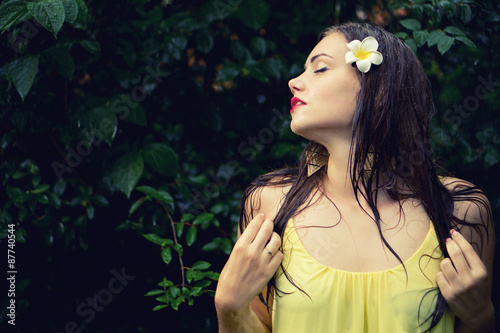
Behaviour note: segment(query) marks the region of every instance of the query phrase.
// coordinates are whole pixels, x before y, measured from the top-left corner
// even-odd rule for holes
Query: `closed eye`
[[[314,73],[318,73],[325,72],[327,69],[327,67],[322,67],[324,68],[321,68],[313,72]]]

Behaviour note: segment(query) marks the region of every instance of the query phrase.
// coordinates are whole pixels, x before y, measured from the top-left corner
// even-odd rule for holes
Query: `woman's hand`
[[[441,271],[437,275],[437,282],[442,294],[453,312],[470,331],[475,331],[486,332],[485,330],[494,315],[493,307],[489,290],[488,277],[488,273],[486,268],[482,261],[469,242],[456,230],[452,230],[451,236],[446,243],[447,249],[450,257],[441,261]]]
[[[248,225],[236,243],[230,256],[220,275],[215,296],[215,303],[218,311],[227,312],[238,312],[248,307],[253,299],[262,291],[268,282],[275,273],[282,259],[283,255],[279,250],[281,243],[279,235],[273,232],[273,222],[269,220],[261,213],[254,218]]]

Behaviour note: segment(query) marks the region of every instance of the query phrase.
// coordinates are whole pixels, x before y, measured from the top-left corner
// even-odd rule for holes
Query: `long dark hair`
[[[429,124],[435,112],[430,83],[417,57],[406,44],[380,27],[369,24],[347,23],[328,28],[321,34],[319,40],[332,33],[342,33],[348,42],[372,36],[377,40],[384,59],[381,65],[372,67],[367,74],[359,73],[361,88],[357,97],[357,104],[353,119],[350,172],[351,183],[358,203],[360,194],[367,201],[384,244],[404,266],[402,260],[386,241],[380,228],[380,217],[377,207],[377,194],[380,189],[386,191],[391,198],[400,202],[412,198],[419,200],[422,204],[434,225],[441,250],[445,257],[449,256],[445,245],[450,229],[465,225],[474,227],[482,238],[481,226],[488,233],[483,224],[470,223],[454,215],[454,202],[467,201],[489,208],[478,188],[458,183],[450,191],[441,182],[437,172],[444,173],[432,156],[428,135]],[[275,218],[275,232],[282,236],[289,220],[311,205],[311,200],[320,189],[326,174],[325,167],[308,178],[307,169],[309,152],[327,153],[326,148],[315,142],[310,142],[303,151],[298,166],[281,169],[258,177],[245,191],[242,200],[240,223],[240,232],[244,229],[260,205],[254,199],[257,192],[265,186],[277,186],[290,187]],[[429,331],[441,320],[446,307],[446,301],[438,290],[438,297],[434,311],[424,322],[430,322]],[[267,305],[273,289],[279,293],[273,276],[268,285],[266,299],[260,295],[262,301]],[[283,266],[281,266],[286,277],[295,285]],[[245,206],[252,208],[247,213]]]

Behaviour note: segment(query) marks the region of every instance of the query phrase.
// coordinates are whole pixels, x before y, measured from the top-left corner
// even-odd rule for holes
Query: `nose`
[[[288,81],[289,88],[292,94],[295,94],[296,92],[303,91],[305,87],[302,75],[300,75]]]

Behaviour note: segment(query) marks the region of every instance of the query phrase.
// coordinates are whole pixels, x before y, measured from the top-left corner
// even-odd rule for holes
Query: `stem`
[[[163,208],[167,214],[168,218],[169,218],[173,234],[173,235],[174,242],[177,246],[178,242],[175,229],[175,223],[173,220],[173,219],[165,205],[164,206],[163,202],[160,202]],[[182,285],[184,287],[185,287],[185,283],[184,268],[182,257],[180,253],[178,251],[178,256],[181,269]]]

